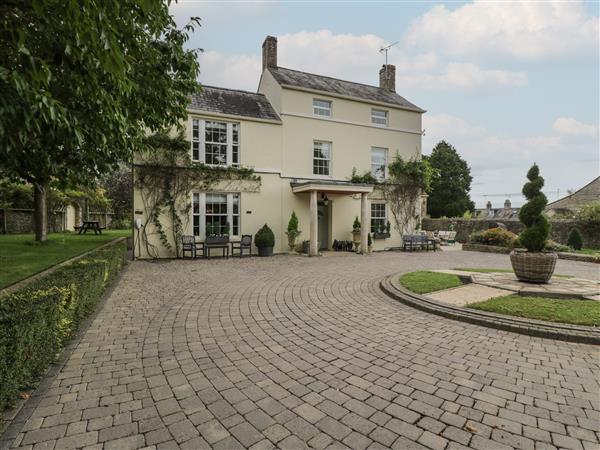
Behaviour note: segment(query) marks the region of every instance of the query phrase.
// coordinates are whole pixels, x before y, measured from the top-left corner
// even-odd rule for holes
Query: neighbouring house
[[[379,179],[385,176],[388,164],[398,153],[403,159],[420,158],[423,110],[396,93],[394,65],[384,65],[379,72],[379,86],[373,86],[280,67],[277,63],[277,39],[268,35],[262,46],[263,69],[257,93],[207,86],[192,98],[188,108],[189,117],[185,125],[191,160],[208,165],[252,167],[261,183],[222,183],[209,191],[193,190],[189,193],[190,208],[183,225],[183,233],[204,239],[208,230],[228,230],[233,239],[245,234],[254,234],[266,222],[275,234],[275,252],[288,252],[286,229],[292,211],[296,212],[302,233],[299,240],[310,240],[310,254],[317,254],[319,250],[330,249],[334,240],[351,240],[353,220],[358,217],[371,233],[389,220],[392,224],[390,236],[373,242],[373,250],[401,246],[401,237],[396,230],[388,207],[373,185],[350,183],[353,167],[359,172],[370,171]],[[146,236],[159,251],[150,256],[143,245],[137,247],[139,256],[174,257],[172,246],[160,246],[160,239],[174,240],[172,236],[146,230]],[[152,228],[154,218],[150,217],[143,192],[134,187],[134,219]],[[362,235],[363,248],[367,248],[366,235]]]
[[[476,209],[473,218],[478,219],[513,219],[518,220],[518,216],[519,208],[513,208],[510,199],[506,199],[502,208],[493,208],[491,201],[487,201],[486,208],[480,208]]]
[[[600,200],[600,175],[578,190],[560,199],[550,203],[547,205],[545,211],[547,215],[551,217],[557,214],[570,214],[577,211],[587,204]]]

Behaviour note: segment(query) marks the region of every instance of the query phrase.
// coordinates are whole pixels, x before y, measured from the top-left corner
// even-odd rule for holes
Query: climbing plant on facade
[[[152,243],[151,235],[158,235],[162,245],[180,257],[181,236],[189,223],[192,207],[191,192],[207,192],[228,182],[227,190],[235,186],[237,190],[256,191],[260,185],[260,179],[251,168],[226,166],[210,166],[192,161],[190,155],[190,142],[185,139],[182,133],[172,136],[166,133],[158,133],[147,137],[144,149],[137,154],[134,164],[134,185],[139,191],[147,222],[142,229],[140,239],[148,255],[155,258],[159,256],[160,249]]]
[[[397,155],[388,168],[388,177],[376,187],[380,190],[394,220],[394,227],[400,234],[404,234],[412,230],[419,221],[420,217],[417,208],[421,195],[429,191],[434,170],[426,160],[414,159],[404,161],[401,156]]]

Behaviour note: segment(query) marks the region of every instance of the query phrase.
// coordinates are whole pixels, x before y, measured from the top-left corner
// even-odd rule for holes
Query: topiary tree
[[[519,243],[530,252],[539,252],[544,249],[550,230],[550,225],[547,219],[543,214],[543,210],[547,204],[547,199],[541,190],[544,185],[544,180],[539,174],[539,167],[535,163],[527,173],[528,182],[523,186],[522,192],[529,202],[522,206],[519,212],[519,219],[525,226],[525,230],[523,230],[519,236]]]
[[[359,232],[361,229],[361,224],[358,218],[358,216],[356,216],[354,221],[353,224],[353,232]]]
[[[582,237],[580,231],[576,228],[572,228],[569,234],[567,243],[569,247],[573,248],[575,250],[581,250],[583,243]]]
[[[275,241],[275,237],[273,232],[267,224],[260,228],[256,234],[255,239],[255,245],[258,247],[274,247]]]
[[[293,211],[289,220],[286,233],[288,237],[288,244],[291,251],[295,250],[296,240],[301,233],[302,232],[298,229],[299,223],[298,219],[294,211]]]

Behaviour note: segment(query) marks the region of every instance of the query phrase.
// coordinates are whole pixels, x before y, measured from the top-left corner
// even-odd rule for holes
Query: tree
[[[416,211],[420,196],[425,193],[429,192],[432,178],[435,172],[434,170],[426,159],[413,159],[405,161],[397,154],[395,159],[388,167],[388,178],[378,185],[394,219],[395,225],[395,229],[401,234],[405,234],[419,224],[419,215]]]
[[[124,164],[122,164],[115,170],[105,175],[101,178],[100,182],[106,193],[107,198],[110,199],[112,210],[114,214],[113,219],[113,224],[118,221],[120,226],[125,228],[131,225],[131,216],[133,205],[132,193],[133,189],[133,184],[131,168]]]
[[[434,148],[430,156],[424,156],[436,171],[431,182],[431,190],[427,202],[429,215],[435,218],[444,216],[449,217],[462,217],[466,211],[474,212],[474,205],[469,196],[472,178],[468,164],[459,155],[453,146],[444,141],[440,141]]]
[[[36,223],[36,240],[46,240],[46,190],[51,181],[57,181],[64,185],[85,183],[92,184],[99,175],[113,169],[122,161],[130,161],[133,151],[143,146],[143,137],[146,133],[176,126],[185,118],[188,96],[198,88],[196,78],[198,73],[197,50],[184,50],[183,45],[199,21],[196,17],[180,31],[168,11],[169,2],[142,0],[9,0],[0,3],[0,155],[0,174],[16,180],[25,180],[33,185]]]
[[[539,167],[535,163],[529,170],[527,174],[528,182],[524,184],[522,191],[523,194],[528,201],[519,209],[519,220],[524,224],[525,228],[519,235],[519,243],[530,252],[540,252],[545,248],[546,242],[550,232],[550,225],[543,213],[544,209],[547,204],[547,199],[541,190],[544,185],[544,180],[539,174]]]
[[[574,249],[575,250],[580,250],[583,246],[583,240],[580,232],[578,228],[572,228],[569,233],[567,242],[568,246]]]

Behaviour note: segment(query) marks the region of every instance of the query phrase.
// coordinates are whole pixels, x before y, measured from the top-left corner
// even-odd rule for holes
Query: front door
[[[318,208],[318,232],[319,250],[327,250],[329,247],[329,238],[328,234],[329,228],[329,206],[319,201]]]

